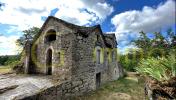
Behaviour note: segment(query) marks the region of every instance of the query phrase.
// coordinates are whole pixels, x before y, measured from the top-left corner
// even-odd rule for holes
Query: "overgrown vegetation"
[[[144,92],[144,80],[141,78],[140,77],[138,81],[137,81],[132,78],[137,78],[135,77],[129,77],[131,78],[125,77],[127,78],[122,78],[118,80],[104,84],[101,88],[95,91],[81,97],[75,98],[75,100],[143,100],[145,99]]]
[[[8,55],[4,56],[0,56],[0,65],[5,66],[11,65],[12,64],[16,62],[17,61],[19,61],[20,57],[20,55],[13,55],[9,56],[11,55]]]
[[[145,59],[141,60],[138,67],[136,69],[139,73],[145,76],[149,76],[159,81],[165,81],[169,80],[174,77],[176,77],[176,58],[175,54],[170,54],[169,56],[160,58],[156,58],[152,57]]]
[[[153,57],[155,58],[162,57],[168,58],[165,56],[168,56],[170,52],[176,50],[176,35],[171,29],[167,29],[169,30],[165,33],[158,32],[147,34],[149,33],[140,32],[140,36],[137,40],[133,40],[132,43],[139,49],[131,49],[128,53],[124,55],[120,55],[120,61],[123,67],[128,71],[135,71],[135,70],[138,65],[140,61],[146,61],[141,59],[147,59]],[[153,37],[151,37],[147,36],[149,35]]]
[[[128,71],[135,71],[135,67],[136,69],[138,62],[144,57],[140,54],[143,54],[139,52],[141,51],[137,51],[136,49],[131,49],[127,54],[121,55],[120,54],[120,58],[119,56],[120,60],[119,58],[120,62],[123,67],[124,68]]]
[[[163,33],[157,32],[153,33],[153,38],[147,36],[149,35],[143,32],[139,33],[142,35],[136,40],[132,42],[139,48],[138,50],[143,52],[140,52],[141,56],[138,58],[136,54],[137,53],[132,53],[134,56],[135,54],[138,59],[139,60],[135,63],[134,64],[130,70],[133,69],[134,71],[134,69],[142,75],[145,76],[146,81],[146,85],[145,87],[148,94],[149,98],[153,98],[154,100],[158,100],[159,98],[166,99],[172,99],[176,98],[176,90],[175,92],[176,85],[175,87],[176,81],[176,35],[172,30],[168,30],[167,33],[161,34]],[[132,58],[128,58],[127,62],[128,61],[135,62],[136,59]],[[123,60],[122,62],[126,61],[127,60]],[[129,54],[130,53],[126,54],[129,55]],[[129,69],[128,67],[127,71]],[[148,92],[151,91],[153,92]]]
[[[20,64],[20,59],[24,57],[22,57],[23,55],[22,53],[17,55],[12,55],[0,56],[0,62],[1,72],[5,72],[5,71],[10,69],[11,68],[15,67],[16,65]],[[24,47],[26,43],[26,41],[32,41],[35,35],[39,32],[39,28],[35,27],[33,27],[27,30],[24,30],[23,33],[24,33],[18,40],[17,38],[16,44],[19,46]]]
[[[13,55],[9,56],[11,55],[7,55],[5,56],[0,56],[0,74],[5,73],[6,73],[10,72],[13,67],[19,63],[20,59],[20,55]]]

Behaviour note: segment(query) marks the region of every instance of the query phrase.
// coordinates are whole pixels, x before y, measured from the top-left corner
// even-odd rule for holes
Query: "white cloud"
[[[30,27],[34,26],[41,27],[41,26],[43,23],[41,16],[45,16],[47,17],[50,13],[52,9],[58,8],[60,10],[56,13],[56,17],[66,20],[75,24],[82,25],[95,23],[96,22],[94,21],[99,22],[103,21],[106,17],[112,13],[113,9],[113,7],[105,2],[104,0],[88,0],[90,1],[84,0],[51,0],[25,0],[1,0],[1,2],[5,4],[0,12],[0,23],[2,24],[17,25],[17,29],[18,28],[21,30],[27,29]]]
[[[4,36],[0,36],[0,55],[13,55],[17,54],[20,50],[21,48],[16,45],[15,42],[19,37],[20,36],[10,36],[8,37]]]
[[[175,12],[176,14],[175,7],[175,1],[169,0],[165,3],[166,4],[160,5],[155,9],[155,8],[145,6],[142,11],[132,10],[134,11],[127,11],[123,13],[118,14],[113,17],[112,20],[113,25],[115,25],[116,29],[116,31],[120,33],[123,32],[138,32],[142,30],[146,32],[152,32],[160,29],[164,27],[173,25],[175,22]]]
[[[124,41],[129,42],[130,39],[128,39],[129,37],[133,38],[137,38],[139,36],[138,32],[143,31],[147,33],[150,32],[159,31],[163,28],[170,27],[175,24],[175,12],[176,14],[175,7],[175,1],[171,0],[169,0],[162,4],[159,5],[155,8],[154,8],[146,6],[140,11],[136,10],[128,11],[118,14],[113,17],[111,21],[112,23],[115,27],[116,35],[118,42],[122,42]]]
[[[122,54],[125,54],[130,53],[128,52],[135,49],[136,51],[138,48],[136,46],[129,44],[127,45],[123,46],[125,47],[120,47],[118,48],[118,52]]]
[[[75,24],[81,25],[85,25],[87,24],[89,25],[93,23],[98,23],[102,22],[105,18],[113,12],[113,7],[109,4],[108,4],[103,0],[78,0],[74,1],[66,0],[59,0],[59,7],[58,5],[59,10],[56,14],[56,17],[58,17],[65,20]]]
[[[104,1],[106,0],[0,0],[2,1],[0,2],[4,4],[1,8],[0,11],[0,24],[6,24],[13,27],[6,32],[8,33],[2,33],[4,34],[17,32],[27,29],[34,26],[41,27],[44,21],[40,18],[43,16],[47,17],[53,9],[57,8],[60,10],[56,13],[56,17],[57,17],[75,24],[80,25],[90,25],[93,23],[97,23],[101,22],[109,15],[113,12],[113,7],[109,4]],[[2,42],[0,45],[0,55],[5,54],[14,54],[15,44],[14,38],[18,38],[13,35],[8,37],[1,36],[0,38],[0,42]],[[11,45],[9,44],[11,41]]]
[[[48,16],[52,8],[53,10],[55,6],[56,7],[57,2],[53,0],[53,2],[52,2],[49,0],[45,0],[45,2],[42,1],[44,0],[2,0],[0,1],[6,5],[2,8],[4,9],[0,11],[0,23],[2,24],[17,25],[17,27],[21,30],[28,29],[29,27],[36,26],[40,27],[42,25],[43,21],[41,20],[41,16]]]

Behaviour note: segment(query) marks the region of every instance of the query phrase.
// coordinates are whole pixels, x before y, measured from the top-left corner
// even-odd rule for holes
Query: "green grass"
[[[8,66],[0,66],[0,74],[2,74],[7,73],[11,71],[11,68]]]
[[[122,78],[116,81],[110,82],[106,84],[105,84],[99,89],[87,95],[85,95],[81,97],[75,98],[78,100],[145,100],[144,89],[144,79],[143,81],[141,77],[138,81],[136,81],[136,77],[135,76],[133,80],[133,77],[128,78],[126,77],[127,78]]]

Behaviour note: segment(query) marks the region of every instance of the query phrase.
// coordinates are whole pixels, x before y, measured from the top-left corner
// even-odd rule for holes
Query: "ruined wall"
[[[71,81],[66,81],[62,83],[61,83],[46,89],[44,89],[33,95],[27,96],[28,97],[18,96],[20,97],[15,99],[24,100],[73,100],[74,96],[75,98],[76,96],[74,93],[70,94],[70,90],[71,91],[75,92],[73,90],[75,89],[70,87],[71,85]],[[78,89],[78,90],[82,88],[81,87],[79,88]]]
[[[71,79],[71,72],[70,70],[72,66],[72,35],[74,35],[69,33],[73,32],[68,28],[59,23],[53,19],[51,19],[47,24],[42,32],[41,36],[39,38],[32,47],[36,49],[33,49],[33,60],[37,66],[37,72],[45,74],[48,72],[46,72],[47,70],[46,62],[47,56],[47,52],[50,48],[52,51],[52,75],[55,75],[60,77],[58,78],[67,79]],[[55,41],[47,42],[45,41],[45,37],[48,33],[47,32],[52,29],[56,31],[56,39]]]
[[[71,91],[70,92],[75,94],[73,95],[81,95],[83,93],[88,92],[95,89],[94,74],[95,76],[95,64],[93,60],[94,41],[94,37],[89,32],[89,36],[84,36],[78,33],[76,33],[74,39],[75,40],[73,44],[73,51],[74,53],[72,58],[74,58],[73,60],[72,77],[72,88],[75,88]]]
[[[102,37],[99,42],[100,43],[95,43],[97,42],[96,38],[97,32],[92,32],[88,37],[84,37],[79,35],[79,34],[72,35],[66,34],[67,35],[62,35],[63,37],[60,37],[64,45],[63,46],[63,50],[68,53],[69,49],[68,50],[69,46],[73,46],[72,47],[71,53],[69,53],[68,57],[72,56],[70,60],[72,60],[71,64],[73,64],[69,66],[72,66],[71,71],[71,79],[68,79],[67,81],[55,86],[42,91],[39,93],[33,96],[25,98],[25,99],[40,100],[71,100],[74,96],[78,96],[96,89],[96,74],[101,73],[101,83],[100,85],[105,83],[108,81],[114,80],[118,79],[121,75],[122,71],[117,62],[116,57],[117,56],[112,56],[112,54],[116,55],[116,50],[113,54],[109,49],[105,49],[106,47],[102,41],[101,42]],[[101,58],[100,64],[97,64],[96,59],[94,53],[96,49],[97,45],[98,46],[102,47],[102,54],[103,58]],[[54,70],[58,73],[59,71]],[[66,45],[66,44],[70,44],[71,45]],[[109,54],[106,53],[109,52]],[[64,39],[63,41],[62,38]],[[67,42],[72,42],[70,43]]]
[[[114,80],[119,78],[121,71],[116,60],[112,61],[110,60],[112,55],[111,56],[112,53],[107,50],[107,47],[104,42],[103,35],[101,35],[101,31],[98,29],[93,30],[95,31],[85,31],[85,33],[89,32],[87,36],[82,33],[80,33],[73,29],[70,29],[58,22],[53,19],[50,19],[49,21],[42,32],[42,34],[35,44],[33,44],[33,50],[32,48],[33,53],[32,58],[36,65],[37,72],[45,74],[47,73],[47,67],[46,63],[47,55],[47,51],[50,50],[52,51],[52,77],[56,78],[60,80],[67,80],[67,82],[65,82],[61,85],[55,86],[57,87],[50,88],[42,92],[36,97],[43,98],[49,97],[55,99],[53,98],[57,98],[60,96],[76,96],[81,95],[90,91],[94,90],[100,85],[107,82],[108,81]],[[45,42],[45,37],[51,29],[55,31],[56,33],[56,40],[54,41],[49,42]],[[97,63],[96,59],[96,55],[95,53],[98,47],[102,50],[101,51],[100,63]],[[112,43],[113,47],[117,47],[115,43]],[[109,54],[106,53],[109,52]],[[57,92],[60,91],[62,92]]]

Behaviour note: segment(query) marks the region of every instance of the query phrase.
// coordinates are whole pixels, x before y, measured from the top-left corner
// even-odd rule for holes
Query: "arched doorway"
[[[50,48],[47,52],[46,57],[46,74],[48,75],[52,75],[52,50]]]

